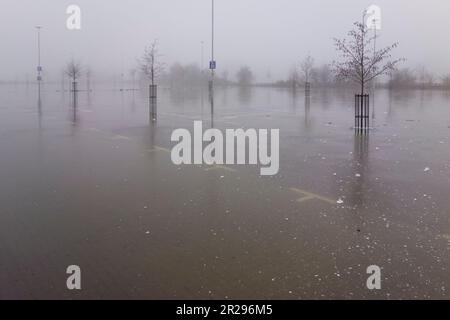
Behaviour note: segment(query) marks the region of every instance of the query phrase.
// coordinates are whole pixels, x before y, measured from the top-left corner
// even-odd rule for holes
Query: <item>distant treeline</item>
[[[393,71],[387,78],[379,79],[376,84],[377,87],[403,89],[445,89],[450,90],[450,74],[439,77],[436,76],[424,68],[419,68],[415,70],[412,70],[408,68],[403,68],[398,70]],[[322,67],[314,68],[311,73],[310,82],[313,86],[320,87],[339,87],[353,85],[353,84],[346,81],[340,81],[336,79],[331,69],[328,65],[323,65]],[[282,80],[271,83],[260,84],[263,86],[288,87],[302,87],[306,81],[294,71],[292,71],[287,80]]]
[[[381,88],[404,89],[443,89],[450,90],[450,74],[440,77],[436,76],[422,67],[415,69],[403,68],[392,72],[389,76],[378,79],[376,85]],[[294,69],[289,74],[286,80],[274,80],[269,79],[261,82],[254,82],[255,78],[251,69],[246,66],[242,66],[236,73],[231,75],[226,70],[215,74],[215,85],[220,86],[257,86],[287,88],[304,88],[305,78]],[[163,71],[159,79],[161,84],[168,87],[196,87],[206,85],[211,78],[211,71],[208,69],[203,69],[195,64],[191,64],[183,65],[179,63],[175,63]],[[330,65],[324,64],[311,70],[308,83],[313,87],[328,88],[355,86],[350,82],[336,79]],[[135,81],[136,70],[132,70],[128,73],[118,74],[110,76],[104,75],[95,75],[96,81],[120,83],[122,81],[128,82]],[[0,80],[0,85],[11,83],[20,84],[18,83],[30,84],[34,82],[27,77],[24,79],[17,79],[13,81]],[[46,83],[56,83],[60,80],[45,77]],[[81,77],[88,81],[90,77],[90,72],[84,72]],[[146,80],[142,78],[142,84]]]

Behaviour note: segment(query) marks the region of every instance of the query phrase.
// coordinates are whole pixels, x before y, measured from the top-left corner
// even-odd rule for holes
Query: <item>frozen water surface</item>
[[[147,99],[142,92],[120,91],[99,84],[92,93],[80,92],[76,110],[72,109],[70,94],[58,92],[59,86],[45,84],[39,106],[35,86],[0,85],[0,298],[173,298],[196,299],[287,298],[371,298],[449,298],[450,278],[450,93],[442,91],[376,91],[373,128],[368,135],[354,135],[353,124],[352,92],[339,89],[314,89],[309,101],[301,91],[295,94],[285,89],[257,88],[216,88],[213,117],[207,90],[161,88],[159,94],[158,121],[150,125]],[[274,177],[261,177],[256,166],[173,166],[170,160],[170,135],[174,128],[192,129],[193,121],[203,119],[205,127],[228,128],[280,128],[280,173]],[[66,267],[73,264],[81,266],[83,291],[74,294],[66,289]],[[382,269],[382,290],[369,291],[366,287],[366,268],[376,264]]]

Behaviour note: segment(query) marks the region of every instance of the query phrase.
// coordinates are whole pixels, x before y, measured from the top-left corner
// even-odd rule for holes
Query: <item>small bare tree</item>
[[[448,75],[443,76],[441,80],[442,80],[442,84],[443,86],[446,90],[450,90],[450,74],[446,74]]]
[[[80,63],[72,59],[71,61],[67,63],[65,70],[65,74],[70,78],[71,78],[74,83],[78,80],[77,79],[81,77],[82,73],[82,68]]]
[[[296,66],[295,65],[291,70],[289,76],[289,82],[294,90],[298,87],[297,86],[300,77]]]
[[[244,66],[240,68],[236,75],[236,76],[238,80],[238,84],[241,86],[249,86],[251,85],[254,78],[253,74],[250,68],[246,66]]]
[[[136,69],[132,68],[129,72],[130,77],[131,75],[132,81],[132,90],[136,89],[135,88],[135,83]]]
[[[346,40],[334,39],[336,49],[341,55],[341,61],[333,61],[333,70],[337,78],[341,80],[352,80],[359,84],[361,88],[361,95],[365,95],[365,85],[377,77],[391,72],[396,69],[396,65],[400,62],[404,61],[404,59],[391,60],[391,51],[397,47],[398,43],[393,44],[380,50],[374,52],[373,40],[374,42],[378,36],[369,36],[369,30],[365,23],[355,22],[355,29],[348,33],[349,41]]]
[[[300,69],[305,83],[309,83],[312,77],[312,74],[314,66],[314,58],[309,55],[302,61],[302,62],[300,65]]]
[[[423,90],[428,87],[429,88],[433,86],[435,79],[434,75],[425,68],[425,66],[421,66],[417,68],[418,80],[419,80],[422,90]]]
[[[157,41],[155,40],[150,46],[146,48],[144,53],[142,57],[139,61],[139,68],[142,73],[150,80],[152,86],[154,86],[156,81],[157,77],[159,77],[164,70],[165,66],[164,63],[160,62],[159,60],[161,56],[159,53]]]
[[[90,67],[88,67],[86,71],[86,83],[87,91],[90,92],[91,90],[91,83],[92,71]]]

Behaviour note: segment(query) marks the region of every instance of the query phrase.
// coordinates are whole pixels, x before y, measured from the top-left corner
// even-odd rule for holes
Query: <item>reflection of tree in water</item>
[[[79,120],[77,109],[78,109],[77,104],[75,103],[72,108],[72,119],[73,125],[77,125],[77,123]]]
[[[239,88],[238,95],[238,96],[240,104],[245,105],[249,105],[252,99],[252,88],[248,86],[242,86]]]
[[[157,122],[152,122],[147,126],[143,127],[141,132],[139,136],[143,138],[138,140],[142,142],[144,150],[148,151],[144,153],[149,161],[146,165],[153,172],[158,172],[158,161],[156,161],[157,157],[158,157],[157,144],[156,140],[158,131],[158,126]]]
[[[201,92],[200,92],[199,88],[177,87],[172,87],[169,92],[170,92],[169,97],[172,105],[177,106],[184,106],[186,101],[196,101],[200,100],[200,96]]]
[[[223,87],[222,96],[222,104],[223,106],[227,106],[228,104],[228,85],[226,85]]]
[[[360,231],[365,222],[365,217],[361,214],[363,209],[368,205],[367,201],[369,197],[368,196],[372,189],[367,188],[366,181],[369,171],[369,134],[355,134],[354,141],[353,162],[352,162],[350,179],[351,179],[349,194],[346,201],[348,206],[352,207],[358,215],[355,217],[358,219],[357,226],[357,230]]]
[[[389,90],[388,95],[388,107],[386,115],[386,120],[388,123],[395,119],[397,115],[402,116],[402,109],[406,109],[419,98],[417,95],[418,93],[420,96],[420,93],[415,91],[403,89],[399,89],[397,90]],[[397,112],[400,111],[400,113]]]
[[[72,89],[72,97],[70,103],[69,114],[69,118],[70,118],[73,125],[73,127],[78,125],[80,118],[79,120],[78,109],[79,104],[78,101],[78,91],[76,85],[75,83],[75,85]]]
[[[130,105],[130,109],[132,113],[135,113],[136,109],[136,107],[135,94],[133,90],[132,97]]]
[[[148,128],[148,134],[144,136],[148,137],[145,142],[146,146],[147,144],[148,149],[154,149],[156,141],[156,135],[157,127],[157,123],[153,122],[150,122],[150,126]]]
[[[87,105],[89,110],[92,110],[92,103],[91,90],[90,90],[88,91],[87,92]]]
[[[311,102],[311,97],[307,95],[305,95],[305,126],[308,130],[310,128],[311,124],[310,110]]]
[[[392,105],[393,95],[393,91],[391,90],[389,90],[388,97],[388,106],[387,117],[386,117],[388,121],[391,117],[392,113]]]
[[[329,89],[325,88],[321,88],[320,91],[319,95],[317,96],[320,101],[320,105],[321,105],[323,110],[328,110],[331,106],[332,104],[330,98]]]
[[[352,180],[350,195],[348,198],[348,204],[352,206],[357,210],[361,209],[365,202],[364,195],[371,190],[365,190],[365,183],[369,168],[369,134],[355,134],[355,138],[353,152],[353,161],[351,170],[352,174],[351,178]]]
[[[290,97],[291,95],[291,112],[295,114],[297,110],[297,105],[298,97],[297,90],[291,90],[290,93],[291,91]],[[268,92],[271,92],[270,88],[269,90],[268,88]],[[270,96],[267,98],[270,99]]]
[[[157,106],[157,100],[154,98],[150,98],[149,105],[149,121],[150,123],[158,121],[157,120],[157,113],[158,115]]]

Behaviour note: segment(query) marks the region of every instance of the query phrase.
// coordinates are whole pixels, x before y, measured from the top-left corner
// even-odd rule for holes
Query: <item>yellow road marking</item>
[[[437,237],[439,237],[446,240],[450,241],[450,234],[442,234]]]
[[[211,166],[205,169],[205,171],[217,170],[220,169],[225,170],[231,172],[236,172],[236,170],[222,165],[213,165],[215,166]]]
[[[297,198],[297,202],[302,202],[310,200],[317,199],[328,203],[334,205],[336,205],[337,201],[329,198],[312,193],[301,189],[295,188],[290,188],[290,190],[297,193],[300,193],[304,196],[298,199]]]
[[[114,140],[132,140],[132,139],[126,136],[120,135],[116,135],[111,138]]]
[[[306,196],[301,198],[300,198],[296,200],[296,201],[300,203],[300,202],[304,202],[309,200],[316,199],[316,197],[312,196]]]
[[[163,151],[166,152],[171,153],[171,149],[170,151],[169,149],[157,146],[154,146],[154,149],[159,151]]]
[[[157,146],[152,147],[154,148],[147,149],[148,152],[154,152],[161,151],[170,153],[171,151],[168,149]]]

